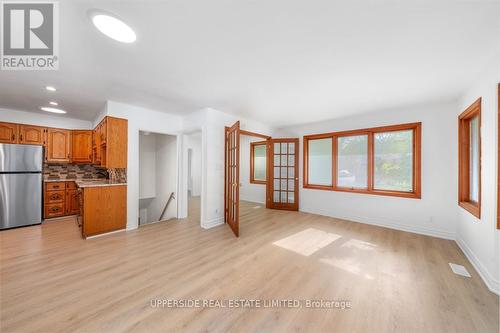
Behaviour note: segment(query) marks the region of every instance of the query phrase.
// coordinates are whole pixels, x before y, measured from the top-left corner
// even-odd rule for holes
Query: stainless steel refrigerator
[[[36,224],[40,224],[42,220],[42,186],[43,150],[43,146],[8,144],[0,144],[0,229],[6,229],[16,227]]]

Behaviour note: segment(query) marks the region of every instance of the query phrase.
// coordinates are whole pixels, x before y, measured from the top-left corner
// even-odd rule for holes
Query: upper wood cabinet
[[[73,130],[71,134],[72,135],[71,142],[72,149],[71,154],[71,158],[72,162],[77,163],[92,163],[92,130]]]
[[[41,145],[45,145],[46,135],[46,128],[37,126],[25,125],[19,125],[19,136],[18,143],[22,144]]]
[[[18,137],[18,130],[19,126],[16,124],[10,123],[0,122],[0,143],[17,143]]]
[[[125,119],[116,118],[107,116],[94,130],[94,145],[93,150],[94,160],[94,164],[110,169],[113,168],[127,168],[128,130],[128,121]]]
[[[46,161],[54,163],[65,163],[70,162],[71,157],[70,150],[71,135],[71,131],[62,129],[48,128],[47,133],[47,150]]]

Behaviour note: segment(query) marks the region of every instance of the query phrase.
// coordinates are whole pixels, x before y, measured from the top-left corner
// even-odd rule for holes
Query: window
[[[480,126],[481,122],[481,99],[479,99],[459,116],[459,205],[478,218],[480,218],[481,202],[481,163],[480,165],[481,153]]]
[[[356,188],[368,188],[368,135],[358,135],[356,136],[347,136],[338,138],[337,175],[337,187]]]
[[[332,164],[330,163],[332,155],[332,139],[328,138],[310,140],[308,143],[308,151],[309,155],[308,166],[308,177],[310,184],[325,186],[332,185]]]
[[[266,172],[267,168],[266,164],[267,146],[266,141],[259,142],[250,142],[250,183],[259,184],[266,184],[267,173]]]
[[[400,191],[407,192],[411,192],[413,188],[413,130],[406,130],[404,131],[399,131],[375,133],[374,138],[374,154],[375,158],[374,189]]]
[[[406,124],[366,129],[304,136],[304,188],[318,189],[415,198],[421,198],[420,160],[421,154],[421,123]]]
[[[477,218],[481,218],[481,99],[478,99],[461,114],[458,118],[458,135],[459,139],[458,162],[458,204]]]

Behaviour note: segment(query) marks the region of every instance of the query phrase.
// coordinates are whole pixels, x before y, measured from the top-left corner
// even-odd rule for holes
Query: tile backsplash
[[[49,180],[84,179],[105,179],[109,178],[108,171],[104,169],[100,169],[90,164],[44,164],[44,168],[43,171],[44,175],[44,179]]]
[[[127,181],[127,169],[123,168],[116,168],[114,169],[108,169],[107,171],[109,175],[109,179],[113,182],[120,183],[126,183]]]

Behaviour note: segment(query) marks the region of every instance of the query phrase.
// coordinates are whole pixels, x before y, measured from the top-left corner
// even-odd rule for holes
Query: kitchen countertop
[[[114,186],[128,185],[126,184],[128,183],[123,183],[111,182],[110,180],[106,179],[44,179],[44,182],[75,182],[79,188],[92,187]]]
[[[120,186],[127,185],[127,183],[124,183],[112,182],[109,180],[77,180],[76,183],[79,188],[95,187],[116,186]]]

